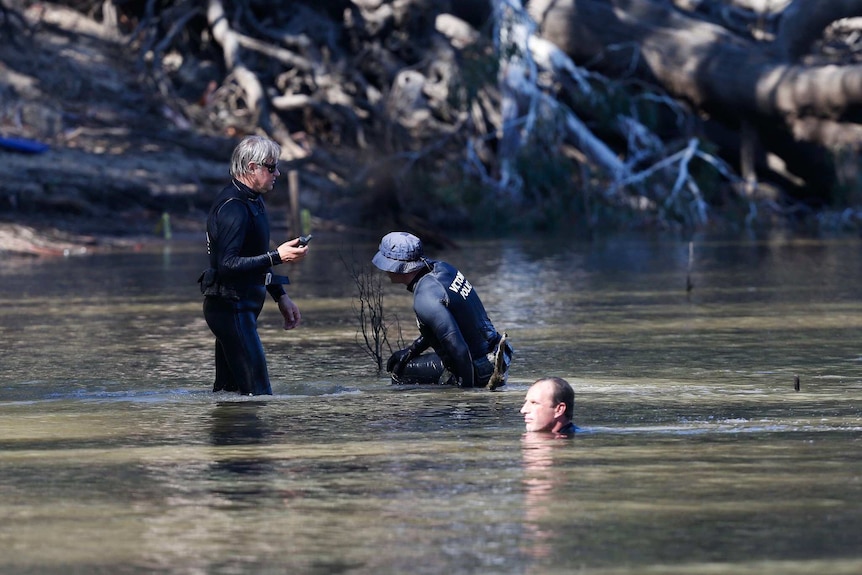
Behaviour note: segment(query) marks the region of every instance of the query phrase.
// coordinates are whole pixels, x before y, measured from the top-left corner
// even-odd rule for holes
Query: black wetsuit
[[[269,251],[270,229],[265,205],[262,196],[234,179],[215,199],[207,220],[207,234],[210,268],[202,277],[209,276],[202,286],[205,297],[203,308],[205,319],[216,338],[215,353],[216,376],[213,391],[236,391],[244,395],[272,394],[263,347],[257,331],[257,320],[268,292],[276,301],[286,292],[280,283],[287,283],[287,279],[276,276],[279,281],[266,285],[267,274],[272,278],[272,265],[281,263],[277,250]]]
[[[413,307],[421,335],[412,345],[415,355],[431,347],[439,359],[430,354],[418,357],[407,363],[404,372],[406,382],[433,383],[434,370],[428,368],[433,364],[439,365],[438,378],[444,367],[455,377],[455,383],[462,387],[476,387],[486,385],[494,370],[493,355],[501,338],[491,322],[477,293],[461,272],[446,262],[426,260],[430,269],[426,268],[406,287],[414,293]],[[431,381],[418,381],[430,374]]]
[[[574,435],[579,429],[573,422],[569,422],[558,430],[556,433],[560,435]]]

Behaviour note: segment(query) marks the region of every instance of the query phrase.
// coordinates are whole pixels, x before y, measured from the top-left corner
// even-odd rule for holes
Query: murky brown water
[[[212,395],[212,338],[203,320],[195,279],[203,264],[202,245],[179,242],[134,253],[51,260],[0,260],[0,572],[5,574],[144,573],[202,574],[268,573],[709,574],[860,573],[862,569],[862,245],[859,240],[695,240],[692,293],[686,291],[688,243],[665,239],[619,238],[586,244],[547,241],[466,242],[461,251],[431,253],[459,265],[477,287],[497,327],[508,332],[517,349],[510,382],[502,392],[393,387],[379,375],[357,339],[353,286],[342,259],[370,258],[376,246],[320,232],[306,261],[291,271],[291,293],[305,317],[301,329],[284,333],[270,301],[260,322],[276,396],[254,400]],[[576,421],[584,431],[569,442],[525,435],[519,409],[529,383],[541,375],[562,375],[576,386]],[[404,287],[386,285],[386,302],[410,339],[415,328]]]

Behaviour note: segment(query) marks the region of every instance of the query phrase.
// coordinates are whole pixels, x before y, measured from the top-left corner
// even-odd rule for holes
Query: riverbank
[[[154,88],[146,82],[137,56],[95,21],[65,7],[47,4],[31,7],[23,15],[27,21],[8,26],[0,41],[0,135],[8,145],[0,145],[0,254],[35,256],[66,255],[105,249],[127,249],[140,242],[157,241],[165,236],[160,226],[163,213],[170,213],[172,232],[201,230],[210,198],[227,180],[227,160],[236,140],[229,134],[205,134],[175,114]]]
[[[211,198],[227,181],[227,162],[241,132],[231,122],[235,116],[227,109],[213,109],[196,90],[198,76],[181,84],[193,93],[182,106],[173,106],[146,73],[145,59],[114,31],[74,10],[49,3],[32,4],[9,22],[0,38],[0,138],[19,139],[33,144],[22,150],[0,147],[0,253],[33,256],[79,253],[100,249],[124,249],[138,241],[158,241],[165,236],[160,219],[168,213],[174,233],[201,231]],[[301,207],[334,231],[364,226],[374,238],[392,229],[409,229],[431,242],[447,245],[449,230],[471,231],[478,221],[488,234],[511,233],[520,226],[550,233],[568,229],[588,234],[600,232],[599,215],[584,191],[584,214],[577,209],[564,216],[551,207],[523,211],[500,225],[496,215],[472,215],[463,198],[480,193],[456,178],[443,192],[430,186],[430,178],[393,179],[394,168],[373,151],[351,149],[349,139],[327,138],[311,146],[311,136],[298,130],[290,136],[308,155],[283,162],[285,174],[267,203],[273,213],[288,206],[288,170],[295,171],[301,192]],[[710,225],[738,231],[753,220],[764,226],[791,226],[809,233],[819,230],[859,230],[862,226],[862,212],[851,208],[832,213],[806,208],[788,208],[774,202],[728,207],[733,201],[712,209]],[[668,227],[667,221],[642,214],[627,219],[621,206],[622,224],[639,229]],[[203,115],[225,120],[217,125],[196,121]],[[604,210],[605,222],[617,222],[609,210]],[[357,169],[332,169],[350,165]]]

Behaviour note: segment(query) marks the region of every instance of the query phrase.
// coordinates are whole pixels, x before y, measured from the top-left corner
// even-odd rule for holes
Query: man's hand
[[[288,330],[293,329],[299,325],[301,320],[301,315],[299,309],[292,301],[287,294],[283,294],[278,301],[278,307],[284,319],[283,329]]]
[[[306,256],[309,246],[299,247],[299,238],[294,238],[278,246],[277,250],[282,263],[295,263],[302,260]]]
[[[407,363],[413,358],[412,348],[408,348],[406,349],[400,350],[393,353],[387,362],[387,367],[386,365],[387,372],[391,373],[399,377],[402,375]]]

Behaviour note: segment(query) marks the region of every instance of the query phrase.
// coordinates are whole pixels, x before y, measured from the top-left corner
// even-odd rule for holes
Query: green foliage
[[[449,91],[450,97],[450,104],[461,109],[465,108],[466,104],[475,100],[479,92],[486,86],[496,84],[499,67],[499,60],[491,45],[482,42],[478,42],[469,46],[462,51],[458,77],[454,80],[455,86]],[[451,102],[456,96],[461,102]]]
[[[856,151],[851,148],[839,148],[832,151],[832,158],[833,170],[836,175],[836,181],[829,194],[833,208],[841,208],[862,204],[862,161]]]
[[[529,211],[538,224],[553,226],[559,218],[578,210],[579,204],[578,183],[573,176],[580,170],[575,163],[561,155],[549,154],[546,149],[530,146],[523,148],[517,159],[517,170],[523,181],[523,192],[524,202],[531,207]]]
[[[559,155],[550,154],[545,150],[536,146],[527,146],[521,150],[513,168],[521,179],[521,185],[517,192],[499,189],[462,173],[459,183],[438,187],[435,195],[452,206],[461,206],[469,215],[470,223],[475,230],[487,232],[545,229],[549,230],[558,229],[572,220],[583,217],[584,197],[577,178],[572,175],[579,173],[579,168],[573,161]]]
[[[301,235],[307,235],[311,234],[312,230],[312,219],[311,212],[307,209],[301,209],[300,213],[301,229]]]
[[[632,103],[634,114],[638,121],[653,132],[659,131],[661,127],[660,125],[663,115],[661,109],[662,105],[650,99],[636,98]]]

